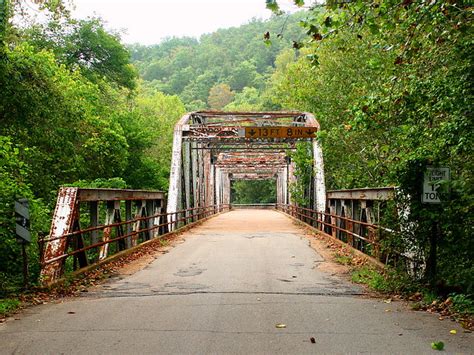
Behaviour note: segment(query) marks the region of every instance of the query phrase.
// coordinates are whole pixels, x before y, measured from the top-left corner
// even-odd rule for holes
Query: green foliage
[[[353,282],[366,284],[372,289],[379,292],[385,293],[408,294],[414,292],[420,288],[418,284],[414,282],[410,278],[405,272],[399,270],[388,268],[382,273],[377,270],[367,266],[362,266],[362,267],[354,269],[351,276]]]
[[[128,187],[126,182],[120,177],[110,178],[109,179],[99,178],[92,181],[81,180],[74,182],[70,184],[65,184],[65,186],[70,186],[82,188],[108,188],[125,189]]]
[[[266,0],[266,5],[267,9],[271,10],[273,12],[277,13],[281,11],[278,4],[276,0]]]
[[[313,169],[312,146],[311,142],[297,142],[295,151],[291,152],[290,157],[295,165],[294,174],[296,178],[296,181],[290,184],[290,192],[293,200],[300,206],[308,206],[310,201],[309,188],[311,185],[311,179],[313,175]]]
[[[423,293],[423,297],[422,302],[427,305],[431,305],[434,301],[438,301],[439,299],[437,295],[432,292],[428,291],[427,291]]]
[[[305,6],[304,5],[304,0],[294,0],[294,4],[299,7]]]
[[[166,96],[152,87],[141,87],[137,90],[136,74],[130,63],[128,50],[121,44],[117,35],[107,32],[101,21],[96,19],[79,21],[65,19],[42,26],[37,25],[21,31],[11,25],[7,29],[16,35],[5,37],[8,45],[1,48],[0,71],[0,164],[0,295],[11,294],[22,286],[22,267],[21,248],[15,236],[14,200],[27,197],[30,206],[32,242],[27,246],[31,284],[36,284],[39,273],[39,236],[47,234],[58,187],[64,185],[88,187],[167,189],[173,125],[184,112],[184,107],[179,98]],[[43,2],[47,7],[53,3]]]
[[[127,156],[127,143],[123,136],[121,127],[111,120],[109,115],[113,108],[106,103],[107,98],[97,85],[93,84],[76,72],[72,73],[56,63],[53,55],[45,51],[35,52],[34,48],[24,43],[7,52],[8,62],[0,72],[3,91],[0,100],[0,133],[12,137],[13,142],[21,142],[22,147],[29,148],[20,150],[22,158],[29,163],[32,173],[29,182],[33,185],[35,194],[39,197],[48,198],[50,191],[55,190],[61,182],[74,181],[86,176],[95,178],[100,176],[111,177],[122,173]]]
[[[127,134],[130,135],[130,140],[136,142],[138,148],[143,144],[143,149],[138,149],[133,159],[129,159],[129,164],[126,170],[125,179],[129,185],[135,188],[152,188],[164,190],[168,188],[169,173],[171,157],[174,126],[185,112],[185,107],[181,100],[176,96],[169,96],[160,92],[152,91],[148,92],[144,91],[139,93],[135,101],[136,104],[131,112],[132,116],[136,117],[135,126],[131,127],[129,123],[125,123],[127,128]],[[122,121],[126,120],[125,116]]]
[[[241,92],[245,87],[252,86],[257,73],[256,66],[252,63],[248,61],[243,61],[232,71],[230,79],[230,85],[233,91]]]
[[[211,109],[221,110],[225,106],[231,103],[234,97],[234,92],[232,92],[230,86],[226,84],[216,84],[209,90],[208,104]]]
[[[470,116],[473,93],[472,14],[467,3],[454,4],[441,2],[429,3],[421,1],[400,2],[386,0],[380,1],[355,1],[344,3],[328,2],[326,11],[320,8],[310,9],[302,24],[307,32],[298,60],[278,67],[272,76],[271,86],[265,95],[285,109],[294,109],[313,112],[321,124],[322,129],[318,136],[323,147],[327,188],[332,189],[395,185],[400,187],[400,199],[397,203],[411,213],[405,213],[390,227],[400,231],[392,235],[393,240],[385,240],[387,247],[396,246],[398,251],[410,253],[421,263],[428,263],[426,278],[434,284],[438,281],[471,292],[474,286],[472,263],[474,250],[471,228],[474,214],[473,190],[474,182],[472,153],[474,122]],[[450,194],[444,197],[442,206],[428,206],[421,204],[421,190],[423,173],[428,165],[450,167],[452,179],[448,187]]]
[[[464,294],[456,294],[451,296],[452,302],[452,307],[454,311],[462,315],[470,315],[470,316],[474,315],[474,300],[470,297]]]
[[[32,194],[30,188],[26,182],[28,169],[25,163],[19,159],[20,152],[18,147],[14,145],[9,137],[0,136],[0,236],[1,241],[0,246],[0,280],[1,284],[0,293],[4,287],[4,281],[6,274],[18,271],[19,266],[17,260],[19,259],[20,249],[17,244],[15,236],[14,203],[18,198],[31,198]]]
[[[366,266],[363,267],[352,272],[351,278],[353,282],[365,284],[371,288],[376,291],[383,292],[389,292],[390,288],[384,276],[377,271]]]
[[[31,281],[35,281],[39,273],[39,266],[38,235],[42,233],[46,230],[48,222],[48,210],[44,205],[42,200],[34,198],[30,184],[28,182],[31,171],[26,163],[22,160],[20,146],[13,144],[11,137],[0,136],[0,253],[0,295],[4,295],[18,287],[22,284],[22,280],[21,276],[22,268],[21,247],[16,240],[15,225],[14,202],[20,198],[27,198],[29,202],[30,214],[31,214],[30,227],[32,240],[28,250],[28,257],[32,262],[30,266],[30,273]]]
[[[27,0],[0,0],[0,58],[3,59],[5,46],[8,42],[9,37],[18,29],[16,28],[12,28],[11,21],[13,18],[20,19],[25,19],[29,20],[28,15],[29,17],[31,7]],[[46,17],[56,19],[56,20],[68,18],[70,14],[64,0],[34,0],[35,3]]]
[[[239,204],[276,203],[276,182],[273,180],[237,180],[233,181],[231,189],[232,189],[231,194],[232,203]]]
[[[334,260],[338,263],[342,265],[351,265],[352,263],[352,257],[338,253],[334,253]]]
[[[4,44],[4,39],[6,32],[7,23],[9,15],[8,14],[8,0],[0,0],[0,53],[2,53],[3,52],[5,43]]]
[[[266,80],[274,67],[276,57],[281,50],[289,45],[291,41],[301,36],[302,30],[298,24],[303,15],[298,13],[285,18],[275,17],[267,21],[252,20],[247,24],[235,28],[221,29],[211,34],[205,34],[198,40],[187,38],[172,38],[164,41],[157,45],[147,46],[134,45],[130,47],[133,62],[144,80],[146,86],[150,85],[167,94],[177,95],[185,102],[187,110],[197,110],[206,108],[211,88],[221,84],[228,84],[237,95],[248,87],[254,87],[261,96],[266,84]],[[271,46],[266,46],[261,39],[265,32],[283,33],[274,39]]]
[[[246,87],[239,93],[235,94],[234,100],[229,104],[225,106],[224,110],[229,111],[257,111],[262,110],[262,106],[261,99],[259,93],[257,89],[252,87]]]
[[[120,42],[119,36],[106,31],[102,20],[98,18],[83,20],[69,20],[65,23],[54,21],[44,25],[38,25],[27,30],[26,34],[30,42],[39,49],[46,49],[53,52],[57,60],[72,70],[79,68],[84,76],[94,82],[104,79],[121,87],[132,89],[136,87],[136,71],[130,63],[130,53]]]
[[[0,317],[3,317],[7,315],[16,310],[20,306],[20,302],[18,300],[14,299],[0,299]]]

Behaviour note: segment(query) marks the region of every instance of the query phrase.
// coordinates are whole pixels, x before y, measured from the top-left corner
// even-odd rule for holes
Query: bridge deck
[[[158,258],[144,269],[123,279],[115,279],[83,297],[59,304],[45,305],[27,310],[17,320],[0,325],[1,353],[234,353],[429,353],[431,341],[444,340],[448,352],[469,353],[473,348],[473,334],[464,334],[456,324],[447,321],[441,322],[433,315],[408,311],[401,302],[386,303],[360,296],[363,289],[317,268],[324,259],[309,246],[303,231],[282,214],[267,210],[238,210],[215,217],[184,234],[185,241]],[[458,336],[449,335],[449,329],[458,329]],[[286,324],[286,329],[275,328],[278,323]],[[316,344],[310,342],[311,337],[315,338]]]

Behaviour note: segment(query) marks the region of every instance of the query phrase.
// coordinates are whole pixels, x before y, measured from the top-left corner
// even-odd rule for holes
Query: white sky
[[[108,27],[122,32],[122,41],[128,43],[155,44],[167,37],[178,36],[185,36],[198,37],[202,34],[212,32],[220,28],[226,28],[240,25],[245,23],[254,17],[264,19],[271,17],[271,12],[265,8],[265,0],[73,0],[75,7],[73,18],[84,18],[88,16],[101,16],[106,22]],[[285,10],[291,9],[292,0],[279,0],[280,7]]]

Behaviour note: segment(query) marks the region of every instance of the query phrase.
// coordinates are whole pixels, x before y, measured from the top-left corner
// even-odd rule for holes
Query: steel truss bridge
[[[291,201],[290,184],[297,180],[294,174],[295,166],[288,153],[295,148],[297,141],[308,140],[312,145],[311,155],[314,163],[313,176],[307,194],[310,198],[312,208],[324,213],[325,207],[325,193],[323,153],[314,135],[320,126],[312,114],[299,112],[195,112],[184,116],[175,127],[173,145],[169,194],[168,199],[168,212],[215,204],[230,204],[231,179],[275,179],[277,187],[277,203],[286,204]],[[309,129],[310,134],[306,134],[305,129]],[[296,138],[296,133],[302,133]]]
[[[159,191],[104,189],[90,189],[71,187],[64,187],[60,189],[49,235],[41,241],[41,277],[44,284],[54,283],[64,275],[65,270],[81,270],[140,247],[141,244],[151,243],[174,231],[214,215],[231,209],[231,182],[235,180],[275,180],[277,190],[276,202],[272,207],[290,215],[311,226],[320,232],[338,239],[363,252],[368,252],[378,260],[401,259],[402,255],[386,255],[381,251],[380,241],[389,230],[378,225],[379,221],[385,210],[386,201],[394,197],[394,188],[390,187],[349,190],[326,191],[324,173],[323,153],[316,137],[320,125],[312,114],[305,112],[233,112],[199,111],[184,115],[175,126],[173,144],[169,190],[167,194]],[[305,188],[304,194],[309,203],[305,206],[298,206],[292,196],[290,186],[299,179],[295,174],[295,165],[289,153],[296,149],[297,142],[308,141],[307,153],[313,163],[310,182]]]

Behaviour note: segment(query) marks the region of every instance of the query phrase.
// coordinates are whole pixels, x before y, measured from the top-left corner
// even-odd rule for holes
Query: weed
[[[428,305],[433,303],[433,302],[438,300],[438,296],[431,292],[427,291],[423,293],[423,303]]]
[[[452,307],[454,311],[462,315],[473,315],[474,313],[474,301],[466,295],[462,294],[456,294],[451,296],[452,303]]]
[[[434,350],[442,351],[444,348],[444,343],[442,341],[438,341],[436,342],[432,342],[431,344],[431,348]]]
[[[352,265],[352,257],[341,254],[340,254],[337,252],[333,254],[336,262],[342,265]]]
[[[410,305],[411,309],[415,311],[419,311],[419,310],[423,309],[423,304],[420,302],[415,302],[411,304]]]
[[[405,272],[388,268],[382,273],[375,269],[364,266],[353,271],[352,276],[352,282],[368,284],[367,285],[371,288],[376,291],[387,293],[408,294],[418,291],[419,287]]]
[[[6,316],[7,315],[11,312],[17,309],[20,305],[20,301],[19,301],[15,299],[0,299],[0,317]]]
[[[161,247],[165,247],[169,245],[169,241],[166,239],[160,239],[159,242]]]
[[[410,294],[414,292],[418,291],[420,286],[412,279],[410,277],[406,272],[394,269],[387,269],[385,276],[389,290],[387,291],[402,294]]]
[[[374,290],[381,292],[390,292],[391,288],[384,276],[375,270],[370,268],[366,266],[364,266],[352,272],[352,280],[353,282],[366,284]]]

